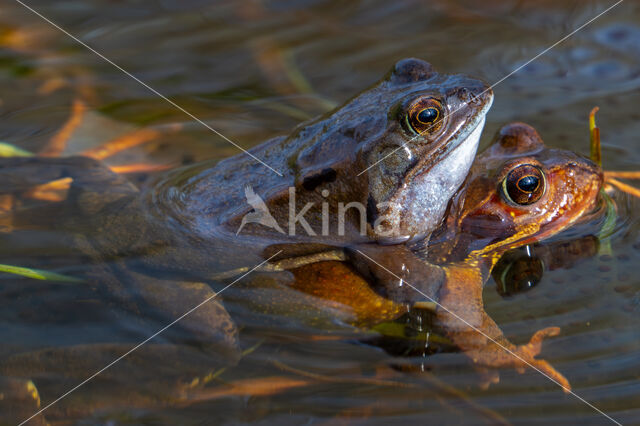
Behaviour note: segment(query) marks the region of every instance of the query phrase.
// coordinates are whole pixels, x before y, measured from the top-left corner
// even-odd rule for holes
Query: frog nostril
[[[471,104],[478,104],[481,102],[481,98],[480,94],[482,93],[479,88],[477,94],[475,90],[471,90],[465,87],[458,90],[458,95],[461,100],[466,103]]]
[[[466,102],[467,101],[469,100],[471,94],[470,90],[465,87],[463,87],[458,90],[458,96],[461,100]]]

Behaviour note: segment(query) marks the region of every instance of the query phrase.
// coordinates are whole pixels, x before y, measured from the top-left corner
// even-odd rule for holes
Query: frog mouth
[[[474,142],[476,150],[478,145],[480,135],[484,126],[487,114],[493,103],[494,96],[490,89],[486,90],[487,99],[482,107],[470,121],[457,130],[456,134],[452,135],[451,140],[438,158],[438,162],[449,156],[456,150],[465,145],[474,145],[468,142]]]

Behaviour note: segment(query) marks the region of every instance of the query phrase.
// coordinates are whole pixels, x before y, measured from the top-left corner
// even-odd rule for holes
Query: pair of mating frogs
[[[66,201],[43,209],[57,209],[58,214],[47,214],[52,226],[74,233],[73,244],[97,266],[83,278],[104,283],[138,309],[151,309],[166,316],[167,323],[215,294],[209,285],[230,282],[257,266],[260,273],[272,271],[283,284],[337,301],[357,313],[358,295],[336,297],[318,287],[326,285],[326,273],[337,265],[363,281],[371,293],[394,306],[393,316],[430,301],[439,330],[478,364],[485,367],[511,366],[521,369],[531,364],[569,389],[569,382],[545,361],[536,358],[544,337],[558,334],[557,327],[537,331],[527,345],[512,345],[483,309],[482,286],[503,252],[564,230],[595,206],[602,182],[602,172],[595,164],[571,152],[547,148],[533,128],[520,123],[505,126],[488,149],[476,157],[476,149],[494,94],[483,82],[466,76],[440,74],[422,60],[408,59],[399,62],[383,80],[327,115],[298,126],[289,136],[275,138],[219,163],[202,163],[171,171],[143,190],[89,158],[10,158],[0,160],[0,192],[18,195],[51,180],[73,178]],[[185,316],[177,325],[203,346],[237,348],[237,329],[222,305],[214,299]],[[19,356],[4,361],[4,375],[29,375],[27,371],[18,374]],[[369,323],[376,321],[375,308],[364,315]],[[380,321],[388,319],[389,311],[380,312]]]

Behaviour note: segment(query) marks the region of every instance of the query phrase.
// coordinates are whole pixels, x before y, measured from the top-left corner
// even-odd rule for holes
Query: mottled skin
[[[284,250],[280,258],[318,251],[319,246],[348,246],[372,240],[399,242],[428,235],[440,222],[449,200],[464,179],[473,159],[484,120],[493,98],[491,90],[482,82],[465,76],[438,74],[427,62],[409,58],[397,63],[387,77],[333,112],[299,126],[291,135],[270,140],[252,149],[251,153],[282,173],[282,178],[246,155],[240,154],[215,164],[203,164],[171,172],[143,195],[143,208],[159,229],[168,229],[163,238],[171,241],[166,256],[175,257],[171,250],[190,251],[183,261],[173,262],[192,272],[228,269],[256,264],[278,249]],[[406,123],[407,110],[421,99],[438,99],[442,108],[442,121],[417,135]],[[249,223],[236,235],[244,216],[253,209],[244,198],[246,186],[261,197],[285,234],[259,224]],[[304,216],[308,229],[302,223],[290,224],[290,188],[295,188],[295,214],[312,202]],[[346,210],[344,232],[339,232],[339,204],[355,203],[362,205],[363,218],[355,207]],[[380,216],[388,217],[387,225],[396,227],[380,236],[372,227]],[[323,233],[322,203],[328,205],[328,222]],[[444,171],[437,167],[454,162],[457,166]],[[155,262],[163,264],[169,263],[160,256]],[[235,256],[234,246],[244,255]],[[390,203],[385,211],[383,203]]]
[[[276,138],[254,147],[250,152],[283,174],[279,176],[249,156],[240,154],[217,163],[207,162],[172,171],[141,192],[125,179],[111,172],[99,163],[85,158],[51,158],[1,159],[0,164],[0,181],[7,183],[0,190],[18,193],[38,184],[65,177],[73,178],[64,214],[55,214],[55,226],[77,234],[76,244],[96,261],[118,259],[105,267],[120,278],[113,283],[115,289],[123,281],[159,312],[187,309],[193,304],[185,302],[184,289],[173,285],[166,279],[175,276],[185,279],[204,280],[220,276],[219,272],[254,267],[275,252],[280,260],[333,248],[351,247],[370,241],[400,242],[427,236],[440,223],[449,200],[464,179],[473,159],[484,120],[493,98],[492,92],[483,82],[461,75],[440,75],[426,62],[414,58],[399,61],[384,79],[331,113],[301,125],[289,136]],[[314,203],[303,217],[317,235],[309,235],[298,222],[296,235],[249,222],[237,236],[243,217],[253,209],[244,198],[246,186],[261,197],[282,230],[289,230],[289,188],[295,188],[296,214],[308,203]],[[416,130],[415,116],[409,114],[425,102],[438,108],[439,121]],[[363,206],[363,221],[355,207],[347,210],[343,236],[338,230],[339,205],[357,202]],[[180,323],[183,327],[201,329],[205,314],[199,310]],[[392,232],[381,237],[372,226],[380,216],[388,218]],[[329,203],[328,235],[321,235],[323,202]],[[155,281],[148,274],[164,279],[158,281],[166,291],[154,292]],[[389,202],[388,211],[378,209],[383,202]],[[414,256],[411,251],[405,249],[405,256]]]
[[[402,246],[382,250],[375,246],[362,246],[350,254],[357,261],[364,257],[368,265],[373,265],[369,258],[380,259],[395,250],[392,268],[372,267],[363,282],[342,266],[308,265],[294,270],[297,279],[294,286],[300,290],[350,306],[357,317],[354,321],[371,323],[377,320],[387,320],[407,310],[369,291],[370,286],[397,301],[406,301],[408,307],[415,302],[437,301],[436,314],[438,329],[477,363],[483,366],[511,366],[521,369],[530,364],[554,378],[568,390],[570,386],[567,380],[545,361],[533,358],[540,352],[543,337],[557,335],[560,329],[554,327],[537,331],[527,345],[512,345],[483,309],[482,288],[493,267],[505,251],[540,240],[566,229],[595,207],[603,179],[602,170],[590,161],[568,151],[546,148],[536,131],[526,124],[514,123],[503,128],[494,144],[478,156],[464,185],[453,199],[445,223],[432,238],[426,255],[429,262],[416,262],[404,256]],[[502,183],[512,171],[523,165],[535,165],[544,174],[545,188],[539,199],[529,205],[519,205],[505,198]],[[355,303],[344,292],[334,291],[335,276],[348,284]],[[424,287],[417,286],[414,277],[431,280],[434,284],[426,292]],[[386,278],[381,286],[376,277],[385,275],[396,278],[396,286],[390,288]]]

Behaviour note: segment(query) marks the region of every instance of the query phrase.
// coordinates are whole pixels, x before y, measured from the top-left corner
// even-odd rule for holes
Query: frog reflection
[[[598,238],[592,235],[587,235],[577,239],[563,240],[546,243],[539,243],[528,245],[507,251],[496,264],[492,270],[491,274],[496,284],[496,290],[502,297],[510,297],[528,291],[537,285],[542,279],[544,271],[550,271],[561,268],[568,269],[572,267],[579,261],[597,255],[599,245]]]

